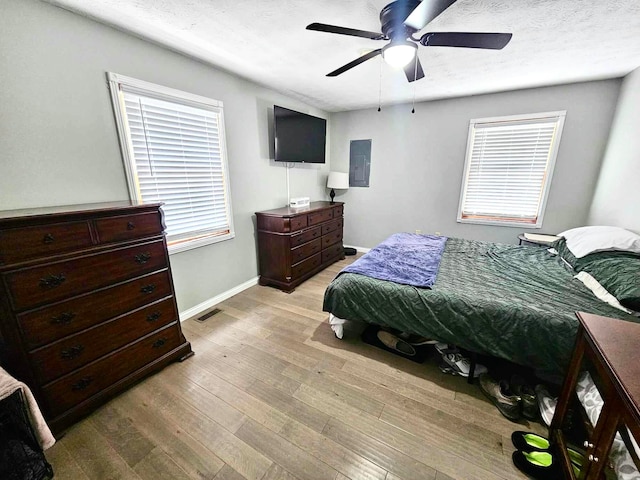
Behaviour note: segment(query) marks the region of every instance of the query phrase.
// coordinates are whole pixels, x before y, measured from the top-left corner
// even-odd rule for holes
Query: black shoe
[[[497,381],[487,374],[482,374],[479,378],[479,385],[481,390],[494,404],[503,416],[512,421],[517,421],[521,415],[521,402],[520,397],[512,393],[506,380]]]
[[[532,387],[525,382],[524,378],[519,375],[512,375],[510,383],[510,387],[513,393],[521,398],[522,402],[522,415],[529,420],[537,420],[539,412],[538,404],[536,397],[536,393]]]
[[[549,439],[540,435],[531,432],[521,431],[514,431],[511,435],[511,439],[513,444],[516,449],[524,452],[539,451],[548,451],[550,447]]]
[[[560,464],[552,454],[548,452],[523,452],[518,450],[513,452],[512,457],[512,461],[517,468],[524,473],[537,480],[559,480],[564,478]]]
[[[518,431],[514,431],[511,436],[512,444],[519,450],[525,452],[541,452],[550,451],[550,441],[545,437],[532,432]],[[585,461],[585,452],[575,447],[567,447],[569,458],[572,464],[577,467],[582,467]]]

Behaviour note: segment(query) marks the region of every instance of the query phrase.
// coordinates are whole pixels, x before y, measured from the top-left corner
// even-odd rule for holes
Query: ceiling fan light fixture
[[[395,68],[402,68],[411,62],[415,57],[417,53],[417,46],[414,42],[404,41],[402,42],[393,42],[382,48],[382,54],[386,63]]]

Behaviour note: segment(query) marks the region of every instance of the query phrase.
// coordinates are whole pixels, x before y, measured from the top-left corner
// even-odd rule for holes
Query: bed
[[[429,288],[422,288],[343,271],[332,281],[325,292],[323,309],[339,319],[356,320],[418,334],[456,345],[474,352],[498,357],[551,374],[562,374],[568,365],[577,330],[576,310],[637,322],[638,318],[619,310],[600,300],[580,281],[573,277],[576,273],[557,256],[540,247],[489,243],[449,237],[445,243],[434,285]]]

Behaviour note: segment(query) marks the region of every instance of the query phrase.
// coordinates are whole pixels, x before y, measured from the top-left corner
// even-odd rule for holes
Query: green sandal
[[[512,433],[511,437],[513,445],[519,450],[526,452],[546,452],[550,449],[550,444],[548,439],[532,432],[516,431]],[[584,464],[585,458],[583,454],[572,448],[567,448],[571,462],[580,468]]]
[[[515,466],[520,470],[535,479],[545,479],[561,477],[561,468],[558,461],[557,463],[551,453],[542,451],[534,451],[526,452],[518,450],[512,453],[512,459]],[[576,479],[579,475],[581,469],[576,465],[572,463],[572,465]]]

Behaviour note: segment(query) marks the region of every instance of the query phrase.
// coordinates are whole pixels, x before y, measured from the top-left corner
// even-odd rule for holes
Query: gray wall
[[[110,71],[224,101],[232,200],[236,238],[171,256],[179,307],[183,311],[256,276],[257,270],[255,235],[252,216],[255,211],[286,205],[285,168],[270,161],[269,121],[273,103],[325,117],[325,113],[279,94],[129,35],[36,0],[0,0],[0,210],[128,199],[128,192],[105,75]],[[291,196],[308,195],[315,199],[325,198],[328,164],[297,167],[291,170]]]
[[[609,140],[589,217],[589,223],[593,225],[611,225],[626,228],[640,233],[640,67],[626,77],[623,82]]]
[[[411,114],[411,105],[384,107],[379,114],[375,109],[331,114],[331,148],[332,170],[348,172],[350,139],[372,139],[372,160],[370,188],[352,188],[341,193],[335,200],[345,201],[345,243],[365,247],[373,247],[393,232],[421,230],[425,233],[440,232],[444,235],[498,242],[515,243],[522,227],[500,227],[457,223],[457,214],[465,157],[469,119],[562,110],[568,110],[542,229],[528,231],[553,233],[585,224],[616,104],[621,81],[616,79],[429,102],[416,104],[416,114]]]

